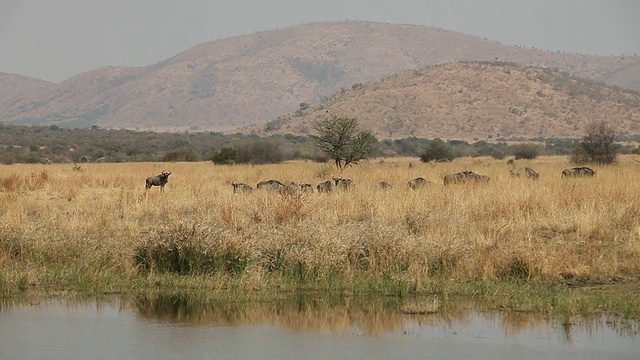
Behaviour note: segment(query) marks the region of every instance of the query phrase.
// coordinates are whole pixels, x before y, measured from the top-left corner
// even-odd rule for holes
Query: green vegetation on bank
[[[327,161],[326,156],[317,149],[316,142],[311,136],[281,135],[259,137],[254,135],[210,133],[160,133],[125,130],[111,130],[96,128],[62,128],[54,125],[49,127],[0,125],[0,164],[22,163],[41,164],[50,163],[141,162],[156,162],[197,161],[219,159],[218,163],[276,163],[288,160],[302,159]],[[500,138],[490,142],[481,140],[472,143],[458,140],[444,141],[440,139],[407,138],[378,140],[372,157],[420,157],[427,153],[426,159],[439,159],[439,149],[445,152],[444,158],[490,156],[498,159],[521,154],[525,159],[528,154],[521,143],[536,143],[535,155],[571,155],[580,143],[580,139],[512,139]],[[633,146],[624,146],[618,152],[624,154],[638,151]],[[640,141],[640,137],[620,136],[617,141]]]

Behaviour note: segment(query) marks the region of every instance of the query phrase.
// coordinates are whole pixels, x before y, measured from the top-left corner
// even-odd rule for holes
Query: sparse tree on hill
[[[334,161],[336,166],[339,171],[350,164],[356,164],[375,150],[374,146],[377,141],[374,135],[369,130],[360,130],[356,119],[332,115],[328,118],[313,122],[311,126],[318,134],[313,136],[317,143],[319,149]]]

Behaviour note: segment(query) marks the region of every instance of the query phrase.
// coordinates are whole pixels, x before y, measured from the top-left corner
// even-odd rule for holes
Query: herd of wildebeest
[[[300,191],[305,192],[314,192],[312,184],[292,182],[287,185],[277,180],[267,180],[257,183],[255,189],[265,190],[272,190],[292,193]],[[445,175],[443,179],[445,185],[469,183],[485,183],[490,181],[490,177],[486,175],[481,175],[469,170]],[[351,187],[353,183],[351,179],[340,177],[332,177],[332,181],[328,180],[316,185],[316,191],[323,193],[331,192],[335,189],[347,189]],[[592,169],[587,167],[575,167],[562,170],[562,177],[588,177],[593,176],[597,173]],[[168,177],[172,173],[163,171],[161,174],[147,178],[145,188],[149,189],[153,186],[159,186],[162,193],[168,181]],[[539,174],[530,167],[518,167],[510,169],[510,175],[514,177],[525,177],[536,180],[539,178]],[[234,193],[251,192],[254,188],[244,182],[231,182]],[[408,187],[413,190],[417,189],[429,183],[426,179],[419,177],[408,181]],[[383,190],[393,189],[393,185],[384,181],[377,183],[377,187]]]

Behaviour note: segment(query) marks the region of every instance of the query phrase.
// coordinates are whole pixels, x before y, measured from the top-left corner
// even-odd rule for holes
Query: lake
[[[438,298],[399,299],[382,297],[367,299],[351,298],[329,299],[307,295],[270,301],[205,301],[180,295],[155,295],[81,300],[49,299],[27,303],[3,302],[0,311],[0,359],[364,359],[466,358],[481,359],[565,359],[569,358],[594,359],[640,359],[639,322],[600,315],[592,318],[570,317],[551,318],[541,315],[493,310],[479,310],[471,304],[462,304],[453,311],[441,306]]]

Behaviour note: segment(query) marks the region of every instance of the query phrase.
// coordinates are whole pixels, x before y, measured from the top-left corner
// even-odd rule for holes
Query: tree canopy
[[[332,115],[330,117],[313,122],[311,126],[318,134],[311,136],[316,140],[318,148],[335,162],[336,167],[340,170],[351,164],[356,164],[374,151],[377,140],[373,134],[367,130],[360,130],[358,122],[356,118],[340,117]]]
[[[617,154],[619,146],[615,144],[616,136],[615,129],[605,121],[590,123],[586,129],[586,134],[582,139],[580,146],[584,151],[588,157],[590,161],[602,164],[609,164],[615,162],[617,158]]]

